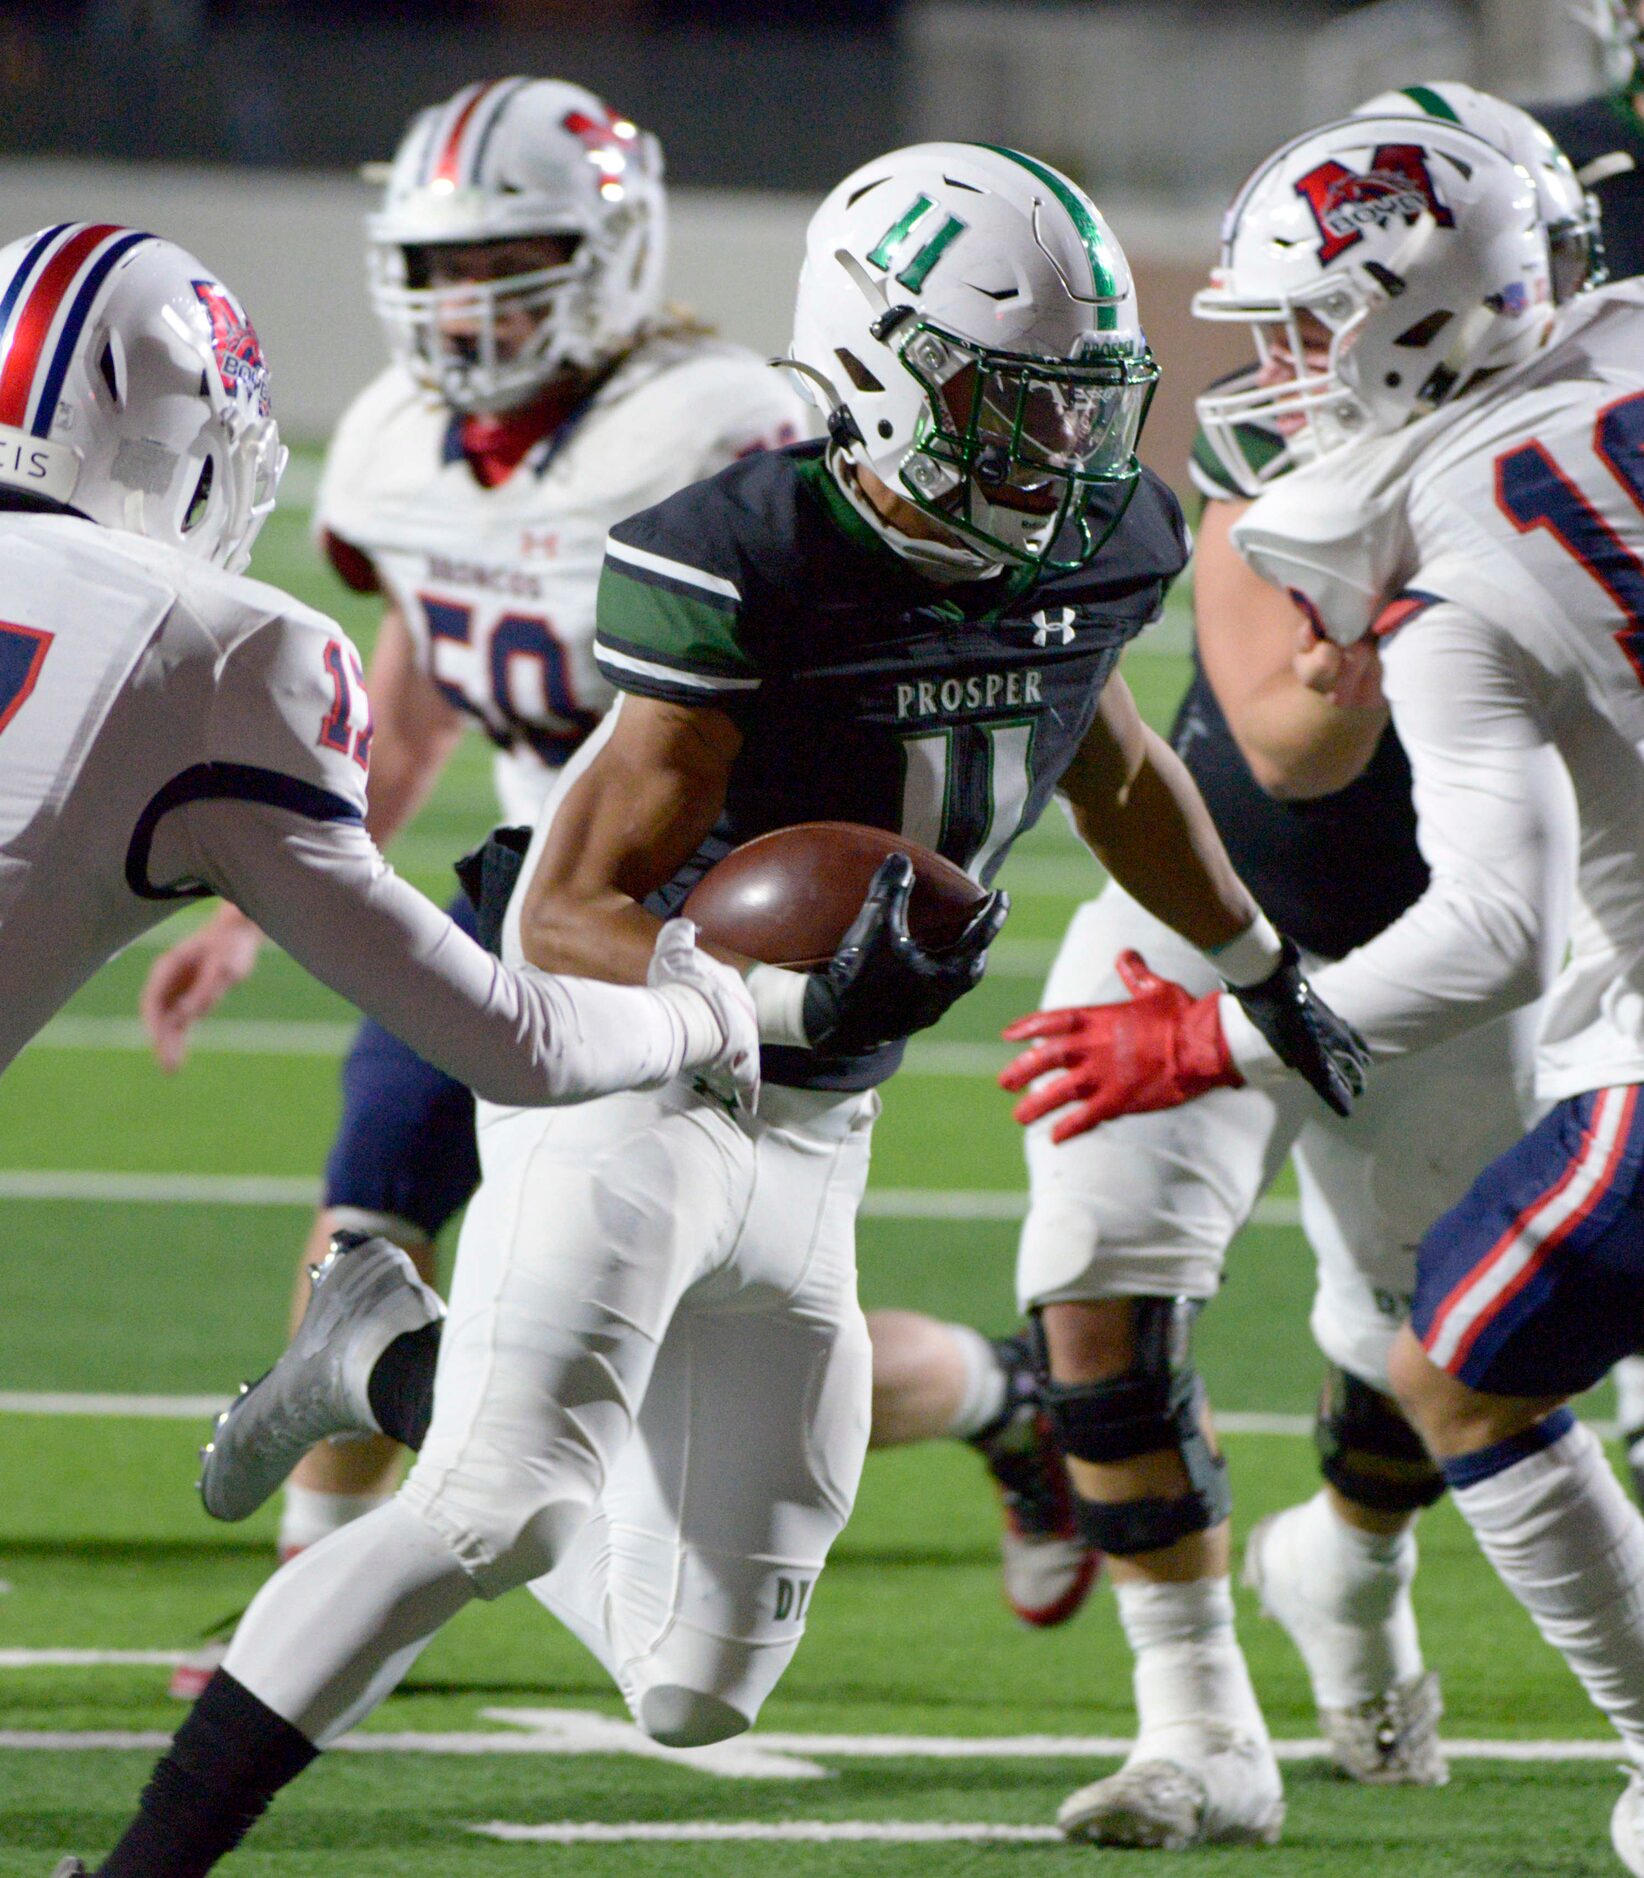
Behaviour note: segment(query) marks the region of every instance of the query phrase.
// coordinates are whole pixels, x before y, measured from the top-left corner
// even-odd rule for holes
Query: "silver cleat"
[[[1144,1750],[1115,1773],[1072,1793],[1058,1809],[1057,1825],[1070,1841],[1097,1845],[1179,1851],[1206,1844],[1275,1844],[1281,1835],[1285,1814],[1282,1786],[1270,1744],[1214,1721],[1180,1730],[1179,1754],[1148,1756]]]
[[[397,1337],[439,1320],[445,1310],[437,1295],[419,1278],[407,1253],[383,1238],[338,1233],[324,1262],[309,1269],[313,1290],[303,1320],[286,1351],[259,1381],[242,1385],[239,1395],[215,1420],[212,1437],[201,1451],[200,1494],[208,1515],[224,1521],[242,1521],[266,1502],[314,1443],[331,1436],[379,1433],[367,1399],[370,1374],[380,1356]]]
[[[1363,1784],[1437,1787],[1448,1783],[1449,1770],[1437,1733],[1443,1707],[1437,1675],[1431,1670],[1351,1708],[1318,1707],[1319,1723],[1338,1771]]]

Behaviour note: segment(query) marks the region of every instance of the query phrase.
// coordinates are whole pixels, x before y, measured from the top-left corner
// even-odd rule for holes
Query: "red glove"
[[[1233,1065],[1220,1022],[1216,995],[1196,999],[1180,986],[1153,973],[1138,952],[1127,949],[1115,963],[1131,996],[1130,1001],[1035,1013],[1012,1023],[1002,1032],[1006,1040],[1043,1039],[1015,1059],[998,1077],[1002,1087],[1015,1092],[1051,1071],[1067,1071],[1023,1098],[1014,1108],[1015,1119],[1025,1126],[1058,1109],[1068,1109],[1052,1128],[1052,1141],[1059,1144],[1116,1116],[1174,1108],[1218,1086],[1241,1086],[1244,1079]]]

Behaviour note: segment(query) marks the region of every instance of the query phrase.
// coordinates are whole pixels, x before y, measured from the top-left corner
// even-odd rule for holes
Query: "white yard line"
[[[541,1825],[524,1825],[496,1822],[467,1828],[475,1834],[502,1841],[546,1844],[723,1842],[848,1843],[1056,1843],[1063,1835],[1053,1826],[1013,1825],[986,1823],[833,1821],[789,1821],[785,1822],[700,1822],[607,1824],[599,1822],[559,1822]]]
[[[962,1737],[909,1734],[834,1734],[762,1731],[712,1749],[685,1751],[661,1748],[630,1723],[579,1709],[486,1709],[480,1719],[505,1725],[503,1729],[446,1732],[366,1731],[349,1734],[336,1746],[355,1753],[470,1757],[489,1754],[555,1757],[624,1755],[671,1762],[715,1779],[814,1779],[827,1776],[823,1762],[837,1760],[1096,1760],[1122,1757],[1132,1745],[1127,1737],[1050,1735],[1044,1734]],[[1618,1757],[1616,1742],[1605,1739],[1477,1739],[1446,1739],[1445,1750],[1452,1760],[1518,1762],[1609,1762]],[[168,1744],[168,1735],[151,1731],[0,1730],[0,1752],[153,1750]],[[156,1651],[101,1652],[61,1651],[34,1653],[78,1666],[87,1658],[160,1666],[176,1661],[175,1653]],[[1273,1744],[1280,1760],[1295,1762],[1325,1759],[1327,1746],[1319,1739],[1280,1739]],[[0,1668],[29,1653],[8,1650],[0,1660]]]
[[[304,1176],[184,1174],[80,1170],[0,1169],[0,1199],[132,1203],[195,1204],[230,1207],[307,1206],[317,1203],[320,1191],[318,1180]],[[886,1187],[868,1190],[861,1211],[864,1218],[965,1222],[1014,1221],[1024,1217],[1027,1196],[1021,1190],[958,1190]],[[1252,1223],[1262,1226],[1295,1226],[1299,1221],[1298,1203],[1289,1197],[1264,1198],[1253,1211]]]

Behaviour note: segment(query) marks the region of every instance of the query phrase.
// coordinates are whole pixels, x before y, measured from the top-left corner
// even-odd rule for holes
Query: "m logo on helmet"
[[[259,416],[266,417],[270,414],[267,366],[253,325],[219,284],[198,279],[192,284],[211,321],[211,343],[225,391],[248,401]]]
[[[1383,228],[1396,217],[1411,224],[1424,212],[1431,213],[1439,226],[1453,227],[1453,215],[1439,198],[1421,146],[1387,144],[1376,147],[1369,170],[1361,174],[1332,159],[1299,178],[1293,188],[1308,203],[1323,238],[1318,258],[1323,267],[1362,240],[1367,227]]]
[[[921,225],[927,222],[936,205],[922,192],[901,216],[888,228],[868,255],[868,260],[888,273],[912,242]],[[968,225],[959,218],[948,213],[894,277],[912,293],[917,293],[942,255]]]

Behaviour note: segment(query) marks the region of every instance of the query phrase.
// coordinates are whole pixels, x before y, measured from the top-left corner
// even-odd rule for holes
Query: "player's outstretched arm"
[[[1234,548],[1229,531],[1250,504],[1229,499],[1208,502],[1196,533],[1194,556],[1194,618],[1202,669],[1255,780],[1267,793],[1283,799],[1311,799],[1346,788],[1371,761],[1390,716],[1380,691],[1373,647],[1363,649],[1353,687],[1307,683],[1295,669],[1293,654],[1303,614],[1287,594],[1257,574]]]
[[[686,1069],[722,1070],[749,1089],[758,1072],[753,1007],[738,973],[694,952],[675,929],[647,960],[655,988],[626,987],[507,968],[462,933],[439,909],[394,874],[358,821],[321,821],[261,803],[212,799],[193,803],[167,819],[183,821],[191,871],[234,899],[300,963],[407,1042],[417,1053],[491,1101],[524,1107],[558,1103],[664,1082]]]
[[[1345,1114],[1362,1088],[1366,1057],[1357,1035],[1316,998],[1300,971],[1294,946],[1274,932],[1235,873],[1191,777],[1169,747],[1141,722],[1127,688],[1115,679],[1104,694],[1100,712],[1063,784],[1081,834],[1113,876],[1147,909],[1204,951],[1277,1059],[1303,1076],[1332,1108]],[[1004,1087],[1017,1090],[1056,1072],[1017,1106],[1024,1124],[1065,1108],[1054,1133],[1059,1141],[1118,1115],[1174,1107],[1217,1086],[1237,1086],[1245,1079],[1228,1046],[1218,998],[1197,999],[1155,975],[1132,953],[1119,963],[1132,997],[1116,1004],[1034,1014],[1007,1029],[1007,1038],[1034,1044],[1002,1074]]]

